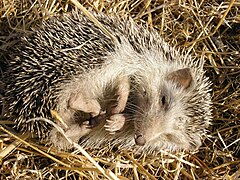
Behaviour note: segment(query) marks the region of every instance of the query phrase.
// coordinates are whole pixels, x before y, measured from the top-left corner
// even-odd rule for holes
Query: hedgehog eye
[[[147,94],[146,90],[143,88],[142,91],[143,95],[146,96]]]
[[[161,102],[163,107],[164,105],[165,107],[166,101],[166,96],[162,96]]]
[[[170,106],[171,100],[169,96],[167,96],[163,95],[161,98],[161,106],[164,110],[168,110],[169,108],[169,104]]]
[[[147,94],[147,93],[144,89],[143,93],[145,97]]]

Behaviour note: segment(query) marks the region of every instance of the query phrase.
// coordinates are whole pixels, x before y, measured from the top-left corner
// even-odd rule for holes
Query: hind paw
[[[80,111],[87,113],[89,113],[94,117],[99,115],[101,108],[101,107],[97,99],[89,98],[80,93],[79,94],[72,96],[69,101],[69,107],[75,110]]]
[[[66,137],[70,139],[73,143],[78,143],[79,139],[84,136],[91,132],[91,127],[87,121],[86,121],[79,126],[78,124],[74,124],[68,127],[68,128],[64,133],[64,135],[59,132],[56,128],[54,128],[51,130],[49,138],[50,138],[50,142],[56,147],[60,150],[67,150],[73,148],[73,144],[70,143],[66,138]]]

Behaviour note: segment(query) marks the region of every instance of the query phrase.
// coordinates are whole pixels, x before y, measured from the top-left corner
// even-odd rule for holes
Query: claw
[[[125,123],[126,119],[124,115],[122,114],[115,114],[111,116],[109,120],[108,118],[106,121],[106,124],[104,126],[106,131],[108,131],[108,132],[113,134],[117,131],[121,130],[123,127]]]

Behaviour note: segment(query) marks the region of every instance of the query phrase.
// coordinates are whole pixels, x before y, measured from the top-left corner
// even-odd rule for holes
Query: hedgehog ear
[[[180,86],[186,89],[191,85],[192,80],[192,76],[189,68],[184,68],[182,69],[181,69],[174,71],[167,75],[167,80],[171,81],[178,84]]]

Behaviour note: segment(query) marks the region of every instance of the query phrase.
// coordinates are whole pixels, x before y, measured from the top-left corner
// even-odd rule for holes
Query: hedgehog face
[[[135,85],[137,86],[133,88],[137,91],[133,107],[137,107],[136,114],[134,119],[135,129],[135,143],[140,146],[145,146],[153,148],[157,148],[162,146],[168,146],[167,148],[174,150],[179,149],[191,149],[190,140],[187,134],[188,123],[186,123],[190,121],[190,117],[187,116],[186,108],[184,106],[184,93],[185,95],[187,90],[191,85],[192,81],[192,77],[189,68],[183,68],[167,73],[167,75],[160,80],[156,80],[159,78],[154,76],[154,72],[150,82],[148,78],[148,83],[144,83],[140,82],[141,86]],[[200,138],[198,138],[195,144],[199,144]],[[143,81],[144,77],[140,79]]]

